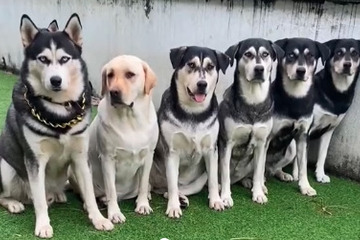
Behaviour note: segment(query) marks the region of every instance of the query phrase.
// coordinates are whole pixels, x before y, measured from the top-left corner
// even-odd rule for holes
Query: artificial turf
[[[299,192],[296,183],[282,183],[275,179],[268,179],[267,186],[269,190],[269,202],[265,205],[259,205],[251,202],[251,192],[238,185],[232,187],[234,207],[223,212],[216,212],[209,209],[206,191],[189,197],[190,205],[183,213],[183,217],[178,220],[169,219],[165,216],[166,200],[154,194],[151,203],[154,212],[148,216],[140,216],[134,213],[134,200],[128,200],[120,203],[121,210],[127,218],[126,223],[116,226],[113,231],[104,233],[95,230],[90,224],[79,200],[72,193],[68,193],[68,204],[55,204],[48,208],[54,232],[54,239],[125,239],[138,240],[142,239],[159,240],[164,237],[171,240],[194,239],[304,239],[360,239],[360,187],[359,183],[332,176],[330,184],[319,184],[314,182],[314,177],[310,173],[310,180],[313,187],[318,191],[318,196],[313,198],[302,196]],[[0,239],[34,239],[34,230],[35,218],[33,206],[27,206],[25,212],[20,214],[11,214],[3,209],[0,210]],[[17,80],[15,76],[0,72],[0,127],[3,128],[7,109],[10,103],[13,83]]]

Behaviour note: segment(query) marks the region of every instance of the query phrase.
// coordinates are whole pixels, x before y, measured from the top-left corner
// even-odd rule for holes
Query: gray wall
[[[262,37],[274,40],[281,38],[298,36],[307,37],[323,41],[334,38],[345,37],[359,38],[360,34],[359,21],[359,5],[350,3],[344,4],[333,3],[338,1],[322,1],[323,3],[311,3],[287,1],[233,0],[224,1],[216,0],[209,1],[194,0],[190,1],[182,0],[147,0],[141,1],[133,0],[25,0],[0,0],[0,57],[4,57],[7,63],[16,67],[20,66],[22,59],[22,49],[19,33],[19,22],[22,14],[27,13],[38,26],[45,27],[51,20],[56,18],[62,29],[70,14],[76,11],[80,16],[83,25],[84,57],[88,65],[91,80],[96,89],[100,92],[100,69],[111,58],[120,54],[134,54],[147,61],[157,74],[159,81],[154,93],[154,103],[158,106],[161,94],[169,85],[172,70],[168,55],[170,48],[182,45],[201,45],[225,51],[227,47],[242,39],[250,37]],[[335,167],[340,164],[345,175],[360,179],[360,167],[359,162],[360,151],[357,119],[360,115],[360,99],[356,98],[354,105],[333,139],[329,155],[329,166]],[[231,83],[233,69],[228,69],[226,76],[221,75],[217,91],[220,98],[225,88]]]

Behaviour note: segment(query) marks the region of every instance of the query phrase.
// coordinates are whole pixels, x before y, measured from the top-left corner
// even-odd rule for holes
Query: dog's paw
[[[189,202],[188,198],[184,195],[180,194],[179,197],[180,207],[183,209],[187,208],[189,206]]]
[[[294,179],[292,175],[284,172],[282,170],[280,173],[279,171],[276,175],[281,181],[288,182],[294,181]]]
[[[247,178],[243,178],[245,179],[241,180],[241,183],[245,188],[250,189],[251,189],[253,185],[252,180],[253,179]]]
[[[110,220],[103,217],[100,217],[100,218],[93,220],[92,221],[93,225],[95,228],[96,229],[102,231],[109,231],[113,229],[114,227],[114,226]]]
[[[225,209],[225,205],[221,199],[218,199],[214,200],[210,200],[209,205],[210,208],[215,210],[218,211],[223,211]]]
[[[20,213],[24,211],[25,210],[25,206],[21,202],[14,200],[8,200],[7,207],[8,211],[11,213]]]
[[[135,210],[136,213],[143,215],[148,215],[153,212],[153,210],[150,206],[149,203],[146,203],[142,204],[138,204]]]
[[[264,192],[259,192],[255,193],[254,191],[252,198],[253,201],[260,204],[264,204],[268,202],[268,200]]]
[[[325,174],[316,174],[316,176],[317,182],[324,183],[330,183],[330,177]]]
[[[37,225],[35,229],[35,234],[37,237],[44,238],[52,238],[53,236],[53,230],[50,224],[41,225],[39,224],[40,226]]]
[[[108,214],[108,218],[112,223],[116,224],[120,223],[124,223],[126,220],[126,218],[120,211],[118,212]]]
[[[166,214],[169,218],[180,218],[182,215],[182,211],[180,207],[181,206],[171,206],[171,205],[167,207]]]
[[[233,207],[233,200],[231,196],[225,196],[227,197],[223,197],[221,198],[224,205],[224,207],[229,208]]]
[[[312,196],[316,196],[317,194],[316,190],[314,189],[309,185],[310,186],[302,187],[300,185],[300,190],[303,195]]]
[[[65,203],[67,202],[67,198],[65,193],[63,192],[59,192],[61,193],[55,193],[54,198],[55,196],[55,202],[58,203]]]
[[[268,194],[268,190],[266,186],[264,185],[263,184],[262,189],[265,195],[267,195]]]

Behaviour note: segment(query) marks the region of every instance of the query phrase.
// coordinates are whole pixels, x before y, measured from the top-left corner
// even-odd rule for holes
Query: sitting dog
[[[219,114],[220,127],[218,144],[221,174],[221,197],[226,207],[233,207],[233,201],[231,197],[230,184],[237,182],[248,177],[253,177],[252,199],[256,202],[261,203],[267,203],[267,198],[265,195],[267,192],[264,182],[265,165],[268,142],[268,137],[271,131],[272,127],[273,100],[270,91],[272,66],[277,57],[282,57],[283,52],[282,49],[269,41],[264,39],[247,39],[230,47],[225,53],[231,57],[230,65],[232,65],[235,57],[237,63],[234,74],[234,82],[225,92],[224,99],[220,105]]]
[[[313,120],[313,112],[315,100],[314,81],[314,75],[316,68],[318,59],[321,58],[323,63],[328,59],[330,53],[329,48],[319,42],[304,38],[292,38],[275,41],[275,43],[285,51],[285,55],[281,61],[279,61],[276,78],[272,85],[272,90],[274,97],[274,122],[272,131],[270,137],[270,144],[268,150],[268,169],[271,174],[274,174],[282,180],[291,180],[291,175],[284,173],[281,169],[288,164],[288,159],[293,159],[296,157],[299,168],[298,177],[300,190],[302,194],[310,196],[316,195],[316,191],[310,186],[307,175],[307,155],[308,133]],[[286,152],[286,150],[291,143],[296,148],[296,152]]]
[[[142,214],[150,214],[152,210],[149,204],[149,176],[153,160],[153,156],[159,133],[156,112],[152,99],[151,89],[155,86],[156,78],[154,73],[147,63],[134,56],[122,55],[113,59],[104,66],[102,72],[102,88],[101,92],[104,97],[99,103],[98,112],[90,127],[90,142],[89,159],[92,167],[94,190],[97,197],[105,196],[109,219],[114,223],[121,223],[126,220],[119,207],[117,201],[137,197],[135,212]]]
[[[90,122],[91,114],[90,91],[86,65],[81,56],[82,37],[81,32],[82,27],[78,15],[74,13],[69,19],[63,31],[57,31],[57,24],[51,23],[48,30],[38,29],[27,15],[22,15],[20,29],[25,57],[21,70],[20,80],[15,84],[12,97],[12,103],[9,108],[4,129],[0,138],[0,153],[1,183],[0,204],[11,212],[16,213],[24,211],[24,203],[33,202],[36,216],[35,235],[45,239],[53,236],[53,231],[48,214],[48,201],[65,202],[66,197],[63,191],[67,180],[67,169],[71,163],[78,181],[84,198],[89,217],[96,229],[103,230],[109,230],[113,228],[113,224],[101,215],[96,203],[92,183],[91,174],[88,164],[88,126]]]
[[[208,181],[210,208],[223,211],[224,205],[220,198],[218,190],[218,164],[217,141],[219,128],[218,115],[218,104],[214,92],[218,81],[220,68],[224,74],[229,64],[229,57],[223,53],[207,48],[193,46],[171,49],[170,58],[172,65],[175,70],[172,77],[170,87],[164,92],[158,112],[160,135],[155,153],[154,162],[150,178],[153,191],[168,196],[168,203],[166,214],[171,218],[179,218],[182,214],[180,207],[180,200],[183,206],[189,204],[187,195],[198,193]]]

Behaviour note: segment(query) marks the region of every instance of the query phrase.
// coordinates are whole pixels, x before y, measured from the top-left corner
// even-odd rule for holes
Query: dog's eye
[[[296,56],[295,55],[294,53],[290,53],[288,56],[288,58],[292,59]]]
[[[340,50],[339,52],[338,50],[336,54],[339,56],[342,56],[343,55],[343,51]]]
[[[107,75],[108,78],[112,78],[114,75],[114,73],[113,72],[109,72]]]
[[[210,71],[214,69],[214,65],[210,64],[208,64],[206,68],[209,72]]]
[[[263,52],[262,55],[263,58],[265,58],[269,56],[269,53],[267,52]]]
[[[59,61],[60,64],[64,64],[70,60],[70,57],[64,56],[62,57],[61,58]]]
[[[195,63],[193,63],[191,62],[187,64],[189,68],[194,69],[196,67]]]
[[[38,60],[43,63],[45,64],[49,64],[50,62],[45,56],[42,56],[38,57]]]
[[[352,51],[351,54],[352,57],[354,57],[358,56],[358,52],[354,51]]]
[[[253,56],[254,55],[250,52],[246,52],[244,55],[248,58],[252,58]]]
[[[128,79],[130,79],[136,75],[132,72],[129,71],[125,73],[125,77]]]

